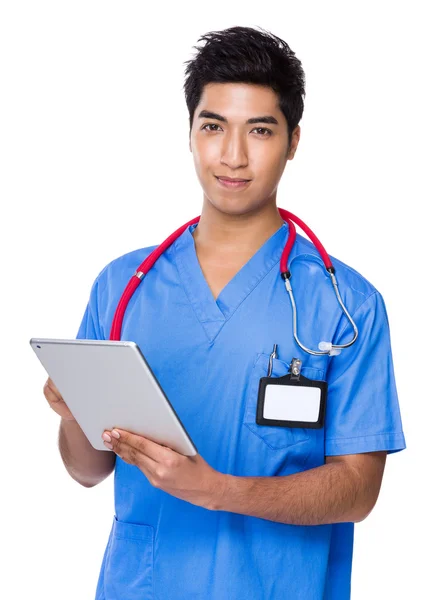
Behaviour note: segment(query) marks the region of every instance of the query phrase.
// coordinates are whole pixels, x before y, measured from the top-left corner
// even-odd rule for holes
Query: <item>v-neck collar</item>
[[[241,268],[220,292],[219,296],[215,299],[202,271],[196,252],[193,233],[197,223],[188,226],[173,244],[176,264],[187,296],[199,321],[202,325],[209,339],[212,343],[225,323],[249,294],[276,264],[280,260],[281,254],[288,238],[288,225],[285,221],[275,233],[271,235],[247,262]]]

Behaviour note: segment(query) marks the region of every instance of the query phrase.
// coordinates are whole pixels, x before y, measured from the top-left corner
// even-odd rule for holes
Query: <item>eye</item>
[[[264,131],[268,133],[268,135],[271,135],[272,133],[272,131],[267,128],[266,128],[259,127],[254,129],[259,130],[260,130]],[[261,134],[262,136],[265,134]]]
[[[207,124],[202,127],[202,129],[206,129],[208,127],[220,127],[217,124],[213,123],[209,124]],[[210,131],[215,131],[214,129],[212,130],[207,130]]]
[[[266,135],[272,136],[272,132],[270,129],[261,127],[256,127],[258,128],[254,128],[254,130],[260,130],[262,131],[267,133],[265,134],[263,133],[259,135],[266,138]],[[220,126],[214,123],[210,123],[212,124],[205,124],[202,128],[202,129],[210,131],[217,131],[214,129],[207,129],[205,128],[212,127],[220,127]]]

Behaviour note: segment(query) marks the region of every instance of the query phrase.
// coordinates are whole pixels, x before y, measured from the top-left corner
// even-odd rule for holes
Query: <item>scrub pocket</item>
[[[124,522],[119,520],[114,515],[112,532],[106,552],[103,579],[103,588],[104,592],[102,598],[106,600],[150,600],[154,599],[153,586],[153,563],[154,541],[154,526]]]
[[[247,396],[243,423],[253,434],[262,439],[265,444],[271,448],[277,450],[287,448],[297,444],[305,442],[306,448],[303,452],[307,452],[306,461],[309,453],[307,442],[311,440],[314,435],[312,429],[299,427],[289,427],[262,425],[256,424],[256,414],[258,397],[259,383],[260,379],[268,375],[269,354],[263,353],[258,353],[252,371],[247,391]],[[279,377],[288,373],[289,369],[289,363],[274,357],[273,362],[271,377]],[[302,366],[301,370],[301,374],[310,379],[317,380],[321,380],[324,374],[324,370],[313,367]]]

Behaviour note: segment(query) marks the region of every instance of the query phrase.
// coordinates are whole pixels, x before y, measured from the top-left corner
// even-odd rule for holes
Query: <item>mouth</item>
[[[216,176],[217,181],[223,186],[226,188],[233,189],[237,189],[246,187],[250,182],[251,180],[235,178],[234,179]]]

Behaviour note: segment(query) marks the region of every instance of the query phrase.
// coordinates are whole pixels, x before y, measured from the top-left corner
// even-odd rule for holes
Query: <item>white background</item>
[[[49,407],[41,391],[47,375],[28,344],[31,337],[75,338],[95,276],[109,261],[131,250],[160,243],[173,231],[202,211],[202,193],[188,148],[188,113],[183,94],[184,62],[191,57],[200,34],[236,25],[260,26],[285,39],[301,61],[307,77],[305,108],[297,154],[287,165],[278,190],[278,206],[294,212],[310,225],[330,253],[359,271],[383,294],[388,311],[395,369],[407,450],[388,457],[380,498],[369,518],[356,525],[352,584],[353,600],[427,598],[432,587],[432,504],[431,483],[433,408],[432,381],[432,213],[433,111],[432,72],[433,52],[429,2],[242,2],[150,4],[143,2],[50,1],[28,2],[8,0],[0,8],[1,295],[2,333],[2,397],[1,544],[8,557],[3,563],[2,588],[7,598],[92,599],[113,513],[113,475],[91,490],[80,486],[66,472],[57,449],[58,417]]]

